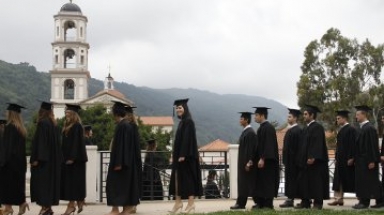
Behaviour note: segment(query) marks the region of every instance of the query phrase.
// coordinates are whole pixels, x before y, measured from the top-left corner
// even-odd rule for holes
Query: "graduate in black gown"
[[[139,130],[136,118],[134,114],[134,109],[138,108],[136,107],[131,105],[127,105],[125,106],[126,114],[125,119],[127,119],[133,129],[133,137],[134,149],[136,153],[136,160],[138,180],[137,179],[138,185],[139,189],[140,187],[139,193],[139,197],[142,198],[142,160],[141,156],[140,137]],[[137,208],[136,204],[131,211],[131,213],[136,213]]]
[[[7,122],[8,121],[4,119],[0,119],[0,157],[1,155],[2,148],[1,148],[3,145],[3,135],[5,126]],[[1,189],[1,183],[2,185],[1,176],[0,179],[0,193],[2,192]],[[0,165],[0,175],[2,175],[1,169],[2,169]],[[1,201],[0,203],[0,208],[1,206]],[[0,159],[1,161],[1,157]]]
[[[163,162],[163,161],[159,153],[156,152],[157,145],[156,143],[156,139],[151,139],[147,141],[147,148],[144,162],[143,175],[143,195],[142,200],[163,200],[163,186],[161,177],[159,167]]]
[[[376,128],[368,120],[368,114],[372,109],[365,105],[361,106],[356,106],[356,119],[359,124],[360,128],[358,131],[358,135],[356,143],[355,168],[355,185],[356,197],[360,200],[357,204],[352,207],[355,209],[361,209],[368,208],[370,204],[370,199],[382,199],[382,189],[381,184],[379,178],[379,170],[380,154],[379,149],[378,136]]]
[[[301,144],[302,130],[298,124],[298,119],[301,114],[301,111],[296,109],[288,109],[289,112],[287,121],[288,123],[288,129],[284,137],[283,154],[283,162],[285,169],[285,196],[287,196],[287,200],[283,204],[279,205],[281,208],[294,207],[294,199],[297,195],[296,193],[297,189],[297,185],[298,167],[296,162],[296,158],[298,154],[298,150]]]
[[[78,113],[81,109],[80,105],[66,104],[65,119],[62,135],[62,147],[63,159],[61,175],[61,182],[60,199],[63,200],[69,201],[66,210],[64,214],[70,214],[76,210],[75,201],[77,202],[78,210],[78,214],[83,210],[84,202],[86,195],[86,163],[88,160],[85,143],[84,142],[84,133],[80,118]]]
[[[215,182],[217,175],[217,174],[216,170],[209,170],[209,173],[207,177],[207,182],[205,187],[204,188],[204,193],[205,199],[216,199],[221,198],[221,195],[216,182]]]
[[[126,107],[127,105],[117,101],[116,101],[112,108],[112,113],[115,120],[116,124],[111,150],[110,162],[108,168],[107,181],[106,185],[107,203],[108,206],[112,206],[112,209],[109,215],[113,215],[122,214],[120,215],[130,214],[139,203],[141,186],[139,188],[139,178],[141,177],[141,172],[138,168],[138,164],[137,163],[139,159],[137,153],[134,127],[131,124],[126,118]],[[118,206],[123,207],[123,211],[119,213]],[[139,171],[140,175],[138,175]]]
[[[316,121],[317,114],[321,112],[318,107],[310,105],[306,105],[304,113],[304,120],[307,125],[303,132],[303,141],[299,150],[298,159],[298,164],[300,168],[298,179],[298,195],[303,201],[295,208],[299,209],[306,208],[310,208],[310,199],[314,199],[313,209],[323,209],[323,199],[329,199],[329,178],[328,155],[328,150],[326,145],[325,132],[323,126]]]
[[[24,214],[29,207],[26,201],[26,196],[25,192],[26,188],[26,172],[27,168],[26,153],[26,140],[27,132],[20,113],[24,107],[17,104],[9,103],[7,110],[7,123],[4,129],[3,139],[1,149],[0,159],[1,177],[1,185],[0,201],[4,207],[3,214],[12,214],[13,210],[12,205],[19,205],[19,215]]]
[[[383,134],[381,146],[380,153],[380,160],[382,173],[381,176],[381,186],[384,193],[384,160],[384,134]],[[384,207],[384,195],[382,195],[381,198],[376,199],[376,205],[371,206],[371,208],[379,208]],[[384,116],[381,117],[381,121],[384,125]]]
[[[40,213],[42,215],[52,215],[53,213],[51,206],[59,204],[60,196],[60,182],[62,158],[59,129],[52,110],[53,106],[50,102],[42,102],[41,107],[38,114],[36,131],[32,142],[31,149],[30,166],[31,164],[31,181],[30,185],[31,201],[36,203],[42,207]]]
[[[174,104],[177,116],[180,120],[176,133],[174,143],[172,157],[172,169],[169,190],[169,194],[175,196],[175,203],[173,209],[169,212],[174,213],[182,209],[183,206],[182,199],[188,198],[188,204],[183,212],[188,213],[195,210],[194,197],[203,195],[201,172],[199,160],[199,156],[197,144],[195,124],[191,116],[188,105],[187,106],[188,99],[175,100]]]
[[[254,130],[251,126],[251,119],[252,113],[248,112],[241,112],[241,114],[239,122],[243,129],[238,142],[239,146],[238,157],[238,164],[237,162],[238,170],[238,175],[237,179],[238,189],[238,196],[235,205],[230,207],[231,210],[238,209],[245,209],[246,204],[249,196],[254,196],[254,189],[256,177],[256,170],[254,164],[256,164],[255,156],[257,144],[257,136]],[[253,199],[256,205],[256,198]]]
[[[94,145],[92,141],[91,140],[92,134],[93,136],[92,126],[90,125],[84,125],[84,139],[85,145]]]
[[[254,206],[253,209],[261,209],[265,208],[269,209],[273,209],[273,201],[274,197],[277,197],[279,185],[280,178],[279,177],[279,163],[278,146],[276,132],[275,128],[267,121],[268,117],[268,109],[271,108],[263,107],[253,107],[256,108],[255,113],[255,121],[260,124],[260,126],[257,131],[257,139],[258,139],[256,151],[256,158],[257,166],[255,188],[254,190],[255,194],[254,194],[257,199],[257,205]]]
[[[337,134],[337,141],[335,157],[335,171],[333,180],[333,184],[334,196],[335,200],[327,205],[333,206],[340,205],[342,206],[344,204],[343,199],[345,192],[350,193],[355,193],[355,169],[354,160],[356,148],[356,144],[357,132],[355,128],[348,123],[348,116],[350,112],[346,110],[335,111],[337,115],[336,120],[337,124],[340,128]]]

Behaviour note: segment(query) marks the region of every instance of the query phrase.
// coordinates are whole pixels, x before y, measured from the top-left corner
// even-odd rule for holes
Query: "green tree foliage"
[[[327,129],[333,129],[335,124],[335,111],[339,109],[344,109],[354,111],[353,106],[365,103],[372,106],[377,107],[378,103],[375,99],[375,95],[384,95],[384,91],[380,79],[381,70],[384,64],[383,53],[383,45],[373,46],[368,39],[361,43],[354,39],[350,39],[341,35],[338,29],[331,28],[322,37],[319,42],[317,39],[309,43],[304,52],[305,59],[301,67],[302,74],[297,85],[298,104],[301,108],[306,104],[314,104],[322,109],[321,119],[324,123]],[[361,94],[369,94],[367,99],[361,99]]]

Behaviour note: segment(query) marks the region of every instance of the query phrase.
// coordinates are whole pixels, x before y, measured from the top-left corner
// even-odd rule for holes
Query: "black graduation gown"
[[[60,195],[60,180],[62,160],[62,155],[60,145],[59,132],[58,127],[53,124],[49,119],[45,119],[38,122],[36,130],[31,147],[31,152],[30,163],[37,161],[39,166],[31,167],[31,178],[30,187],[31,201],[43,206],[59,205]]]
[[[139,204],[141,186],[139,186],[139,178],[142,176],[137,173],[142,171],[139,171],[137,163],[139,159],[137,153],[135,135],[134,127],[125,119],[122,119],[116,126],[112,144],[110,161],[108,169],[106,187],[107,201],[107,205],[112,206],[131,206]],[[113,170],[116,166],[120,166],[123,168],[118,171]]]
[[[238,195],[239,199],[242,198],[246,198],[250,196],[253,197],[254,193],[254,187],[256,178],[256,174],[257,162],[255,159],[255,155],[257,144],[257,135],[252,127],[249,127],[243,131],[239,139],[238,163],[238,176],[237,180],[238,188]],[[250,170],[246,172],[245,167],[249,160],[253,160],[253,165]]]
[[[84,137],[84,141],[85,145],[94,145],[92,141],[91,141],[89,137]]]
[[[374,126],[370,122],[366,122],[358,131],[358,135],[356,143],[355,168],[355,189],[357,197],[363,199],[377,199],[381,198],[382,189],[381,184],[379,180],[379,168],[380,154],[378,144],[378,137],[377,132]],[[368,169],[368,164],[374,162],[375,166],[372,170]]]
[[[161,177],[158,166],[161,165],[162,161],[161,158],[158,153],[152,151],[148,151],[145,157],[143,173],[143,195],[142,200],[163,200],[163,187],[161,179]]]
[[[86,196],[86,162],[88,161],[85,144],[84,142],[83,129],[82,125],[79,123],[75,123],[70,129],[67,134],[64,131],[62,134],[62,147],[63,159],[61,175],[61,184],[60,199],[70,201],[83,201]],[[73,160],[75,162],[72,164],[64,164],[69,160]]]
[[[139,191],[139,197],[141,198],[143,193],[142,184],[142,173],[143,167],[141,155],[140,141],[140,137],[138,125],[135,123],[130,123],[133,129],[133,139],[135,155],[136,161],[135,160],[137,175],[137,179]]]
[[[257,171],[256,176],[255,193],[255,197],[262,198],[272,198],[277,197],[279,185],[279,163],[278,146],[275,128],[267,121],[261,123],[257,131],[257,136],[258,140],[256,152],[256,162],[254,167]],[[258,162],[260,158],[264,158],[264,168],[257,168]]]
[[[313,199],[318,200],[329,199],[329,179],[328,156],[328,152],[326,144],[325,133],[324,129],[319,123],[315,121],[305,128],[303,132],[303,142],[299,151],[299,155],[298,155],[300,170],[298,177],[298,197],[305,199]],[[314,164],[310,165],[307,164],[307,160],[314,158],[315,160]]]
[[[383,163],[380,159],[382,169],[381,180],[382,188],[384,193],[384,161]],[[380,156],[384,156],[384,136],[383,134],[381,148],[380,152]]]
[[[199,161],[199,156],[197,144],[195,124],[191,118],[187,118],[181,120],[178,126],[176,133],[173,150],[172,159],[172,169],[170,182],[169,189],[169,194],[175,196],[180,196],[184,199],[189,197],[187,196],[203,196],[203,191],[200,164]],[[181,162],[177,162],[180,157],[185,157],[185,161]],[[178,186],[176,189],[176,185]]]
[[[214,199],[221,198],[221,195],[217,185],[214,180],[212,180],[208,179],[207,183],[204,189],[204,193],[205,199]]]
[[[0,160],[1,172],[1,185],[0,202],[3,204],[16,205],[20,205],[26,201],[25,189],[26,185],[26,169],[27,165],[26,156],[26,140],[19,132],[13,124],[9,124],[5,126]]]
[[[300,147],[302,134],[302,130],[297,124],[293,127],[289,128],[284,137],[283,154],[283,163],[285,167],[285,194],[288,198],[292,199],[296,196],[298,171],[299,171],[296,161],[299,147]]]
[[[355,189],[355,165],[350,166],[349,167],[347,163],[349,159],[354,159],[355,155],[356,145],[357,132],[355,128],[351,125],[347,124],[340,129],[337,135],[337,144],[335,157],[336,159],[336,163],[332,189],[335,191],[340,191],[340,185],[342,185],[343,192],[354,193]]]

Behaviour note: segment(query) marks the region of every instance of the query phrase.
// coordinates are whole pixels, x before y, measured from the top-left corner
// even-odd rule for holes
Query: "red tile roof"
[[[169,116],[141,116],[140,119],[143,123],[144,125],[157,126],[173,126],[174,124],[173,117]]]
[[[224,141],[219,139],[216,140],[203,146],[199,148],[199,151],[213,151],[217,152],[228,151],[228,146],[229,148],[230,143]]]

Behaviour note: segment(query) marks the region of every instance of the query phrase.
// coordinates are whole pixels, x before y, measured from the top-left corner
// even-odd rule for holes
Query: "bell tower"
[[[51,79],[51,100],[54,104],[54,112],[56,118],[64,117],[65,103],[78,103],[88,98],[88,80],[90,77],[90,73],[88,70],[88,52],[90,47],[86,40],[87,32],[87,17],[83,15],[79,6],[75,4],[70,0],[70,2],[63,5],[57,15],[54,15],[54,40],[52,43],[52,59],[53,67],[50,71]]]

